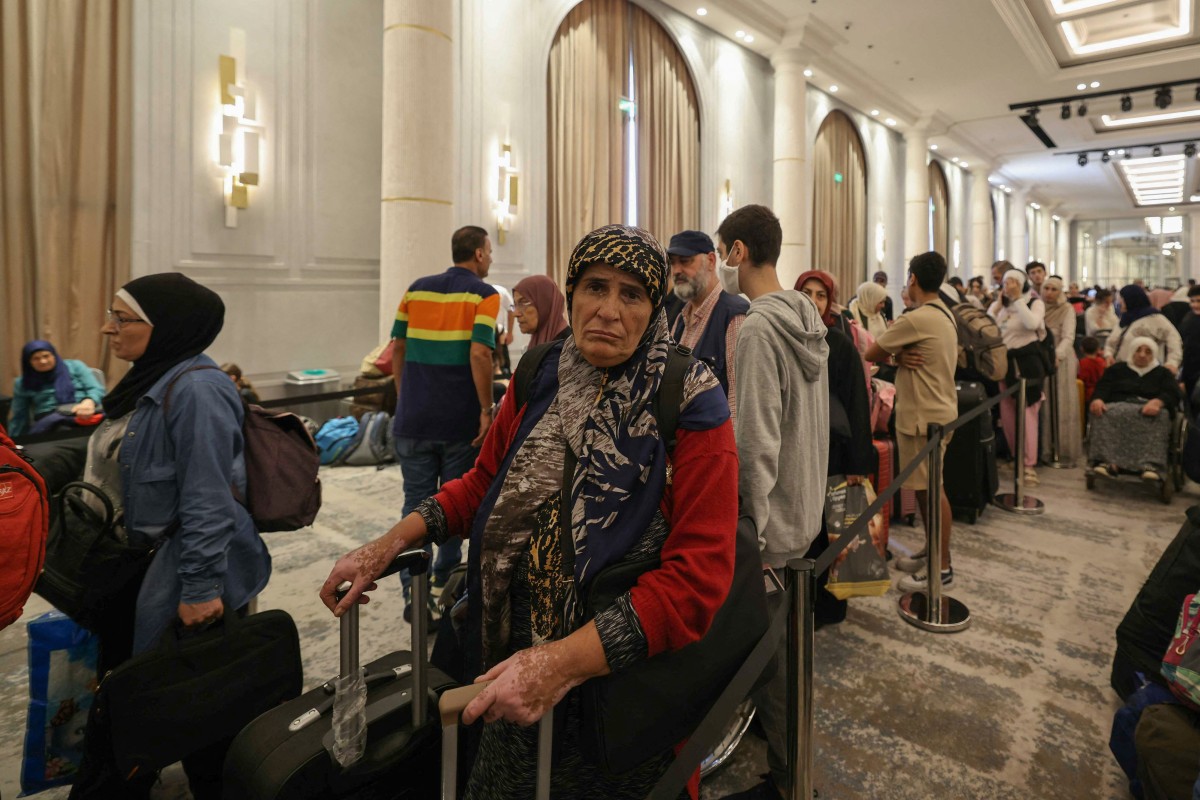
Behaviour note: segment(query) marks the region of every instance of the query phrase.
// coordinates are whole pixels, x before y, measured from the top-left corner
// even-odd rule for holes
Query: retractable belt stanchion
[[[942,480],[941,441],[944,426],[930,423],[927,434],[929,440],[937,442],[928,455],[926,502],[926,558],[927,592],[915,591],[902,596],[898,605],[899,613],[904,620],[925,630],[947,633],[965,630],[970,624],[970,612],[963,603],[942,594],[941,573],[942,533]]]
[[[787,563],[787,587],[790,606],[787,633],[787,674],[789,678],[787,697],[787,752],[791,775],[790,800],[811,800],[813,795],[812,776],[813,746],[813,658],[815,562],[810,559],[793,559]]]
[[[1047,392],[1047,398],[1049,403],[1050,455],[1046,465],[1051,468],[1058,469],[1070,468],[1075,465],[1062,462],[1060,453],[1061,443],[1061,432],[1059,412],[1059,397],[1057,381],[1057,373],[1046,376]]]
[[[999,493],[994,499],[994,505],[1005,511],[1018,514],[1035,515],[1044,513],[1044,506],[1041,500],[1025,495],[1024,464],[1025,430],[1026,424],[1025,418],[1027,383],[1026,378],[1020,377],[1017,395],[1016,424],[1014,463],[1014,493]]]

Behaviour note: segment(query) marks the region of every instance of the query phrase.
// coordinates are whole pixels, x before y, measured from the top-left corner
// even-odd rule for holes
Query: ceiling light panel
[[[1106,128],[1113,128],[1163,124],[1196,119],[1200,118],[1200,107],[1131,116],[1115,116],[1107,114],[1100,115],[1101,125]]]
[[[1076,57],[1170,41],[1190,36],[1193,31],[1192,0],[1149,0],[1140,4],[1123,6],[1118,9],[1105,11],[1102,6],[1095,6],[1100,12],[1058,23],[1059,27],[1069,49]]]
[[[1125,159],[1117,162],[1121,176],[1134,198],[1136,205],[1140,206],[1176,203],[1183,201],[1187,160],[1181,155]]]

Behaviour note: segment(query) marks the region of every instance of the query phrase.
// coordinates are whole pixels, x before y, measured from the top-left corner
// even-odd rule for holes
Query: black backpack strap
[[[512,376],[511,382],[515,401],[519,409],[527,402],[532,382],[547,354],[557,342],[557,340],[537,345],[527,350],[522,356]]]

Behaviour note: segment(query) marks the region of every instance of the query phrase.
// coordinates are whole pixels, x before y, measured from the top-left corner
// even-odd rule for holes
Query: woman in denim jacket
[[[85,480],[102,488],[113,504],[123,533],[132,543],[157,544],[156,554],[135,597],[100,630],[102,673],[132,656],[154,647],[177,620],[186,628],[198,628],[244,608],[266,585],[271,569],[270,556],[247,510],[234,498],[232,487],[246,493],[242,402],[233,383],[204,352],[223,327],[224,304],[215,293],[178,273],[162,273],[135,279],[116,292],[103,331],[115,356],[132,363],[132,369],[103,401],[107,419],[90,440]],[[184,761],[195,797],[219,797],[221,752],[201,753]],[[126,784],[122,796],[138,797],[139,788]]]

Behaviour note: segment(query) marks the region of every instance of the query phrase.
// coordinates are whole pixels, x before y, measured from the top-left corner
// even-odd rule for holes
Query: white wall
[[[832,110],[842,110],[852,120],[862,140],[866,158],[867,180],[867,214],[866,245],[867,263],[860,281],[866,281],[876,271],[882,269],[889,274],[889,292],[893,295],[894,303],[899,304],[899,291],[903,286],[908,255],[903,251],[904,223],[905,142],[900,134],[859,110],[846,105],[809,84],[807,129],[809,141],[809,182],[812,186],[812,154],[821,124]],[[883,223],[885,238],[884,257],[881,262],[876,255],[875,232],[877,223]],[[847,303],[854,294],[856,286],[839,288],[839,293]]]
[[[379,278],[379,179],[381,159],[382,70],[382,0],[134,0],[134,276],[178,269],[220,293],[227,305],[225,329],[209,352],[217,361],[237,361],[248,374],[355,364],[375,345]],[[228,51],[229,33],[234,26],[246,30],[246,83],[258,93],[263,131],[261,185],[251,188],[251,207],[240,212],[238,228],[225,228],[220,182],[214,170],[215,133],[219,120],[217,58]]]

